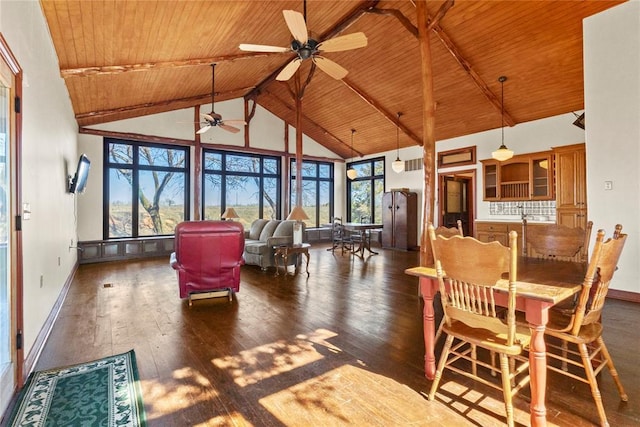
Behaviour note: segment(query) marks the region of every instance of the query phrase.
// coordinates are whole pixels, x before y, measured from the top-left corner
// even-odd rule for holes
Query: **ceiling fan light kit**
[[[509,159],[513,157],[514,153],[512,150],[508,149],[504,143],[504,83],[508,78],[504,76],[500,76],[498,80],[501,84],[501,95],[502,99],[501,104],[501,114],[502,124],[501,128],[502,136],[502,141],[500,146],[497,150],[492,152],[492,158],[493,158],[499,161],[504,161]]]
[[[402,114],[403,113],[399,112],[397,114],[398,121],[397,119],[396,132],[396,140],[397,156],[396,160],[392,162],[392,168],[394,172],[399,173],[403,172],[405,168],[405,164],[404,161],[400,160],[399,155],[399,128],[400,118]]]

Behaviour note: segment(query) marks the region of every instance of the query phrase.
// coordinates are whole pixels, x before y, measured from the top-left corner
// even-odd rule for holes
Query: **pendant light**
[[[352,167],[351,168],[347,170],[346,174],[348,178],[352,180],[356,178],[358,174],[356,170]],[[355,129],[351,129],[351,158],[353,158],[353,142],[354,134],[356,131]]]
[[[397,114],[398,121],[397,119],[396,134],[397,157],[396,160],[392,162],[392,167],[393,171],[397,173],[402,173],[400,172],[404,171],[405,166],[404,161],[400,160],[399,157],[399,127],[400,117],[403,113],[399,112]]]
[[[502,100],[501,110],[502,124],[501,132],[502,130],[502,141],[501,145],[498,150],[492,152],[492,158],[493,158],[499,161],[504,161],[509,159],[513,157],[514,152],[506,147],[504,143],[504,83],[508,78],[504,76],[500,76],[498,80],[501,84]]]

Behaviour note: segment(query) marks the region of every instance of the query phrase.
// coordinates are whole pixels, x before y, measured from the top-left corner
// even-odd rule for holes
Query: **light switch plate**
[[[612,190],[613,184],[613,182],[611,181],[605,181],[604,184],[604,189],[607,190]]]

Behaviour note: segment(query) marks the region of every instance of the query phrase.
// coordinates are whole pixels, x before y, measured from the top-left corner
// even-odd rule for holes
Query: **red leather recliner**
[[[177,271],[181,299],[188,298],[191,305],[192,294],[211,292],[222,290],[229,290],[229,300],[234,292],[238,292],[240,284],[240,266],[244,264],[243,252],[244,248],[244,229],[242,223],[229,221],[188,221],[178,224],[175,230],[175,237],[174,252],[171,256],[170,266]]]

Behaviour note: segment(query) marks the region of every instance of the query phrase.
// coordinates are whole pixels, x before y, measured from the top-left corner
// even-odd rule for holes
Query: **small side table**
[[[304,243],[296,245],[282,245],[274,246],[274,256],[276,271],[276,276],[279,275],[279,260],[281,260],[286,273],[287,265],[287,261],[289,256],[297,254],[304,254],[306,257],[306,272],[308,277],[309,275],[308,267],[310,258],[308,250],[311,245],[308,243]],[[298,271],[298,267],[300,263],[300,259],[296,264],[296,274]]]

